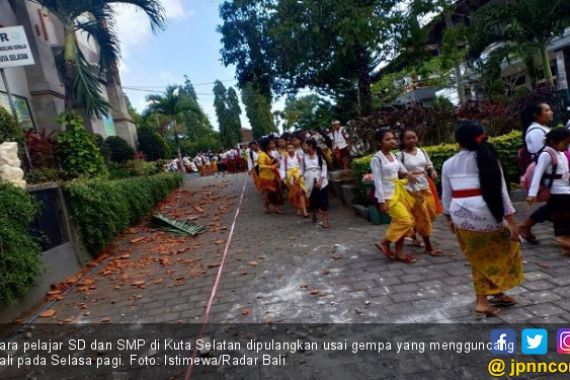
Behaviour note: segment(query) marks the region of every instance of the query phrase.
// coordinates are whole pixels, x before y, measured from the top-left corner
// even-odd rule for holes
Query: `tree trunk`
[[[552,71],[550,65],[550,61],[548,53],[545,47],[541,49],[541,55],[543,66],[545,80],[548,86],[554,87],[554,84]]]
[[[177,128],[177,122],[175,117],[173,117],[173,128],[177,153],[178,163],[178,168],[181,173],[185,173],[185,170],[184,165],[182,160],[182,156],[181,152],[180,145]]]
[[[354,47],[357,64],[358,87],[359,109],[359,116],[369,116],[372,112],[372,103],[371,80],[369,68],[369,55],[365,46],[358,44]]]
[[[66,26],[65,29],[64,62],[64,70],[63,81],[65,92],[65,111],[71,112],[75,110],[76,106],[74,90],[74,84],[76,73],[75,63],[77,51],[76,52],[75,30],[73,26]]]
[[[459,101],[461,105],[466,103],[466,99],[464,81],[460,65],[461,64],[457,63],[454,68],[455,73],[457,80],[457,90]],[[450,13],[446,11],[445,15],[446,29],[452,29],[453,25]]]

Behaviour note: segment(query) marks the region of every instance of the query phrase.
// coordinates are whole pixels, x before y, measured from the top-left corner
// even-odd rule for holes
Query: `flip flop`
[[[395,254],[394,252],[390,250],[387,252],[385,251],[381,245],[382,244],[375,243],[374,245],[377,249],[381,251],[384,256],[393,260],[395,259]]]
[[[492,297],[489,301],[493,306],[498,307],[508,307],[513,306],[517,304],[517,301],[513,298],[509,296],[504,295],[502,296],[496,296]]]
[[[518,227],[519,234],[523,239],[529,243],[534,245],[538,245],[539,243],[538,239],[533,235],[529,229],[522,227]]]
[[[394,260],[406,263],[407,264],[412,264],[416,263],[416,259],[413,256],[409,255],[405,255],[405,256],[401,258],[396,256],[394,256]]]
[[[499,315],[500,314],[500,310],[494,307],[490,307],[487,309],[482,311],[476,310],[475,311],[476,316],[484,318],[489,317],[495,317]]]
[[[329,226],[331,225],[322,223],[320,225],[323,229],[327,229],[331,227]]]

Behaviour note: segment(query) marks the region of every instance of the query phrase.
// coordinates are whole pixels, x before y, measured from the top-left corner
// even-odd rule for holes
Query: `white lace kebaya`
[[[458,228],[471,231],[484,232],[488,232],[495,231],[505,226],[505,221],[497,222],[483,198],[482,195],[477,195],[465,197],[453,197],[453,192],[471,190],[480,190],[479,172],[476,161],[476,152],[463,149],[444,163],[441,176],[442,180],[442,202],[445,214],[450,216],[454,225]],[[505,211],[505,216],[516,213],[509,196],[504,178],[502,178],[502,194]]]

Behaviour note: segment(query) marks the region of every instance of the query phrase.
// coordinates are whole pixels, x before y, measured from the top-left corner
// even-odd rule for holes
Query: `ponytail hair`
[[[505,209],[502,192],[503,178],[500,162],[493,146],[488,143],[488,139],[481,124],[475,121],[466,120],[459,122],[455,132],[456,140],[462,148],[476,152],[476,161],[479,173],[479,179],[482,196],[495,219],[499,223],[503,220]]]

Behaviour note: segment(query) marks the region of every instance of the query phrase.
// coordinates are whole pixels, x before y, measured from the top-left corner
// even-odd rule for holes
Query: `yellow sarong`
[[[473,283],[476,294],[481,295],[493,295],[501,293],[518,285],[523,281],[524,277],[520,247],[520,243],[512,241],[504,233],[502,229],[491,232],[478,232],[461,229],[457,229],[457,234],[459,243],[472,268]]]
[[[415,203],[415,199],[406,191],[405,186],[407,183],[407,179],[400,180],[395,180],[395,190],[391,197],[387,202],[388,212],[391,218],[391,222],[386,232],[385,239],[391,242],[395,242],[405,237],[413,236],[415,223],[411,211]]]
[[[421,190],[420,192],[414,193],[415,203],[411,210],[412,215],[415,223],[415,229],[421,236],[426,237],[431,236],[432,232],[432,224],[436,217],[437,217],[435,200],[430,190]]]
[[[286,184],[288,191],[288,200],[291,205],[295,207],[301,207],[301,197],[305,197],[306,191],[304,180],[302,176],[299,168],[291,168],[287,170],[286,177]]]

